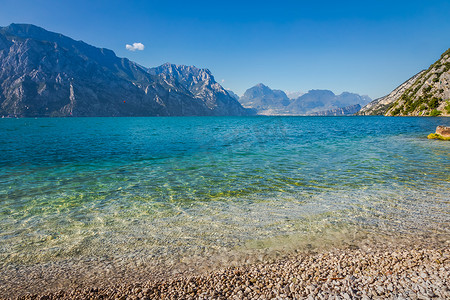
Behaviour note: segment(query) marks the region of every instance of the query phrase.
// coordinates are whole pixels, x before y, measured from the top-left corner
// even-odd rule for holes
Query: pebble
[[[431,247],[394,247],[331,249],[315,252],[295,252],[271,262],[250,264],[236,267],[228,267],[201,274],[184,275],[115,285],[108,283],[99,286],[79,288],[36,294],[18,295],[18,299],[186,299],[356,299],[376,299],[383,298],[406,299],[450,299],[450,247],[443,245],[438,246],[428,245]],[[5,297],[0,293],[0,298]]]

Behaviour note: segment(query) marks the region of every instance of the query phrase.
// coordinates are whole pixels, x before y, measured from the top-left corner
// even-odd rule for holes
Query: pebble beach
[[[283,256],[265,262],[218,269],[196,274],[156,278],[146,281],[130,282],[125,278],[121,278],[114,284],[103,284],[73,288],[69,287],[48,293],[14,295],[19,299],[450,299],[450,253],[449,240],[441,237],[438,241],[426,239],[415,243],[412,239],[380,244],[364,242],[357,246],[299,251],[294,251]]]

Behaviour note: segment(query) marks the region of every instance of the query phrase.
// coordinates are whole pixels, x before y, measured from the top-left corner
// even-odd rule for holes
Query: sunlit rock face
[[[364,115],[410,116],[450,116],[450,49],[441,55],[439,59],[426,70],[423,70],[403,83],[388,95],[375,100],[362,108],[359,114]]]

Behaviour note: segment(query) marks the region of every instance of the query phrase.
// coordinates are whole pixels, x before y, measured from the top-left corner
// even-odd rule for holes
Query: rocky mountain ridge
[[[450,116],[450,48],[442,54],[440,58],[426,70],[421,71],[402,84],[387,96],[375,100],[362,108],[358,114],[363,115],[409,116]]]
[[[258,113],[263,115],[284,114],[287,112],[287,107],[291,102],[290,100],[284,92],[280,90],[272,90],[267,86],[261,83],[259,83],[253,87],[246,90],[243,96],[239,98],[239,102],[245,107],[255,109]]]
[[[423,70],[406,81],[399,86],[395,89],[389,94],[383,97],[374,100],[368,104],[363,107],[356,115],[381,115],[385,113],[396,99],[400,97],[405,91],[413,85],[415,81],[426,70]]]
[[[150,74],[159,76],[170,90],[175,89],[181,85],[182,87],[197,99],[203,101],[204,103],[212,112],[217,111],[227,111],[227,115],[247,115],[250,111],[244,109],[233,95],[223,88],[220,84],[216,82],[210,70],[206,69],[200,69],[193,66],[178,65],[166,63],[158,67],[147,69]]]
[[[94,47],[81,41],[76,41],[61,34],[50,32],[37,26],[26,24],[13,24],[0,28],[0,117],[51,117],[84,116],[193,116],[248,115],[247,111],[218,84],[208,70],[191,67],[166,64],[157,68],[147,69],[125,58],[119,58],[111,50]]]
[[[285,92],[280,90],[273,90],[261,83],[247,90],[239,100],[244,107],[256,109],[258,115],[344,115],[357,113],[357,109],[371,101],[368,96],[362,96],[353,93],[345,92],[339,95],[335,95],[332,91],[326,90],[311,90],[295,99],[289,99]]]

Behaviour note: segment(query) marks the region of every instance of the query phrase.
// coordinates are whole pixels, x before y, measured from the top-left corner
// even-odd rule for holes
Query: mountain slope
[[[239,100],[239,96],[232,91],[230,90],[226,90],[230,96],[237,100]]]
[[[290,100],[284,92],[280,90],[272,90],[267,86],[261,83],[260,83],[255,86],[251,88],[247,89],[242,97],[240,97],[239,101],[244,107],[256,109],[258,112],[258,114],[265,115],[282,114],[286,112],[286,107],[290,104]]]
[[[311,90],[295,99],[289,99],[286,93],[280,90],[273,90],[263,84],[259,84],[247,90],[239,100],[244,107],[256,109],[258,115],[325,115],[347,115],[349,111],[356,112],[357,105],[364,105],[372,100],[367,96],[361,96],[357,94],[345,92],[339,95],[335,95],[332,91],[326,90]]]
[[[381,115],[385,113],[389,108],[392,104],[394,102],[408,89],[413,85],[417,78],[421,76],[425,71],[423,70],[406,81],[399,86],[395,89],[389,94],[383,97],[374,100],[362,108],[356,115]]]
[[[362,96],[354,93],[344,92],[339,95],[335,95],[332,91],[326,90],[310,90],[309,92],[303,95],[291,102],[289,106],[289,110],[294,114],[309,115],[325,111],[329,111],[356,105],[357,104],[363,105],[367,103],[371,100],[368,96]]]
[[[443,115],[450,116],[450,48],[442,54],[440,59],[430,66],[428,70],[422,73],[415,81],[393,104],[385,114],[389,116],[410,116]]]
[[[164,77],[159,74],[150,74],[147,69],[125,58],[119,58],[110,50],[93,47],[81,41],[76,41],[61,34],[50,32],[34,25],[22,24],[13,24],[0,29],[0,116],[29,117],[77,116],[141,116],[202,115],[224,115],[245,114],[245,110],[239,106],[228,109],[226,102],[231,101],[227,97],[216,100],[225,102],[214,105],[201,98],[194,95],[179,82],[172,80],[169,87]]]
[[[148,72],[153,75],[157,75],[163,81],[163,85],[170,90],[182,88],[184,92],[190,93],[195,98],[193,99],[201,100],[211,112],[211,115],[243,115],[247,114],[246,110],[242,107],[240,103],[219,84],[215,80],[209,69],[200,69],[192,66],[178,65],[167,63],[158,67],[148,69]]]
[[[450,116],[450,49],[441,55],[440,59],[438,60],[427,69],[420,72],[412,77],[397,88],[387,96],[377,99],[362,108],[358,114],[363,115],[411,116],[430,116],[437,115]]]
[[[125,99],[132,103],[140,96],[145,95],[139,88],[133,85],[133,81],[140,81],[149,85],[154,82],[144,70],[126,59],[118,59],[112,51],[93,47],[82,42],[78,42],[59,34],[46,31],[36,26],[13,24],[0,29],[0,66],[0,107],[2,115],[25,116],[60,116],[75,115],[88,116],[95,111],[99,115],[116,114]],[[108,81],[114,81],[113,87]],[[115,94],[111,91],[114,86]],[[99,106],[93,109],[92,105]],[[147,100],[152,104],[151,99]]]

